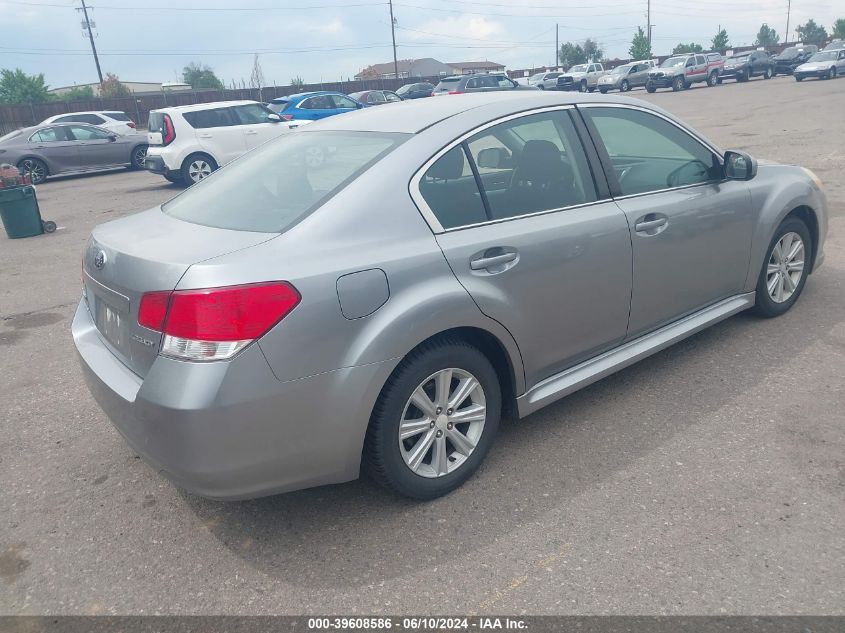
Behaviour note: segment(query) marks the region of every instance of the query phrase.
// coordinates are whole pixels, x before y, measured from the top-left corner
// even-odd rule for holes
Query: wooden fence
[[[92,110],[97,111],[123,111],[141,127],[146,127],[149,111],[164,107],[232,100],[246,100],[265,101],[299,92],[325,90],[349,93],[373,89],[395,90],[406,83],[426,81],[437,84],[438,78],[382,79],[327,82],[300,86],[270,86],[259,89],[254,88],[238,89],[183,91],[166,91],[154,93],[138,93],[123,98],[100,98],[72,101],[53,101],[45,103],[0,105],[0,135],[4,134],[19,128],[34,125],[49,117],[60,114]]]

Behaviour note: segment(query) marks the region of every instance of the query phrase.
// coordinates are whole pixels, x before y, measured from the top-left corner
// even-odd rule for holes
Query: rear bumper
[[[148,156],[145,159],[144,166],[146,170],[156,174],[165,175],[174,175],[174,171],[168,168],[164,160],[161,156]]]
[[[87,385],[98,404],[135,452],[174,483],[201,496],[223,499],[250,498],[314,486],[351,480],[358,476],[363,440],[373,403],[394,365],[388,362],[338,370],[287,382],[277,381],[259,347],[253,344],[229,362],[191,363],[158,357],[144,379],[133,373],[110,352],[100,338],[83,299],[72,322],[72,332]]]

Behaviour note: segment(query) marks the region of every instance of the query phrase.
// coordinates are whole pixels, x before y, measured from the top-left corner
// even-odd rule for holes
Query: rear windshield
[[[453,89],[462,79],[459,77],[455,77],[453,78],[446,78],[441,80],[433,91],[445,91]]]
[[[273,101],[268,104],[269,109],[276,113],[280,113],[288,105],[288,101],[283,101],[279,102]]]
[[[118,121],[122,121],[126,122],[132,120],[125,113],[121,112],[105,112],[106,115],[111,118]]]
[[[390,133],[321,131],[296,131],[269,143],[233,162],[162,206],[163,212],[173,217],[196,224],[234,230],[262,232],[282,232],[322,204],[406,139],[410,135]]]
[[[148,126],[148,131],[154,133],[164,133],[164,114],[158,112],[152,111],[149,113]]]

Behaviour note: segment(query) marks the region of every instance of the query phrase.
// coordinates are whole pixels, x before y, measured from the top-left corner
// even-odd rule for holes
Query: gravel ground
[[[15,241],[0,238],[0,482],[0,614],[486,613],[573,614],[845,614],[845,221],[845,80],[822,82],[779,78],[671,93],[633,93],[678,114],[722,146],[746,150],[758,157],[806,165],[826,181],[832,213],[826,265],[811,277],[799,304],[782,319],[763,321],[741,314],[517,423],[506,424],[484,467],[466,486],[447,497],[424,505],[401,500],[363,481],[247,502],[211,502],[178,490],[135,457],[92,400],[82,382],[69,333],[69,321],[80,295],[80,252],[92,226],[162,202],[180,189],[149,173],[120,172],[55,180],[38,188],[43,214],[63,227],[54,235]]]

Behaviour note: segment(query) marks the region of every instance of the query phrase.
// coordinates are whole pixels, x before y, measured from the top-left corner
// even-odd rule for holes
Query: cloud
[[[505,30],[501,23],[476,15],[463,14],[458,16],[429,20],[413,26],[413,30],[405,30],[409,37],[414,40],[430,40],[434,37],[453,40],[490,40],[500,36]]]

